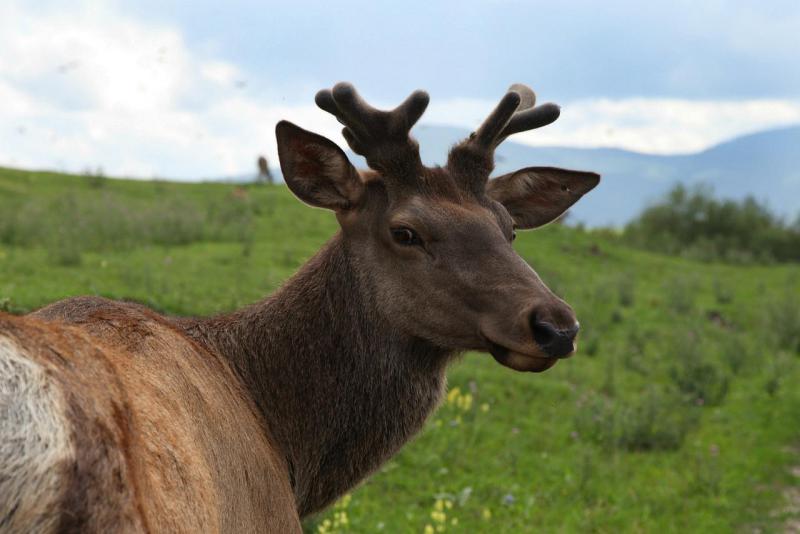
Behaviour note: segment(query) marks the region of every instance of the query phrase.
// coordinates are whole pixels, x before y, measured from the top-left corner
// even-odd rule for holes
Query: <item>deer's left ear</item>
[[[556,219],[585,194],[599,183],[600,175],[590,172],[577,171],[548,167],[529,167],[489,180],[486,189],[487,196],[502,204],[512,217],[518,228],[527,229],[539,227]]]

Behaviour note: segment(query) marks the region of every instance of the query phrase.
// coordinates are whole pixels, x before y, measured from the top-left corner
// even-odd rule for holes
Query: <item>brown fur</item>
[[[10,336],[31,360],[45,367],[55,387],[64,392],[67,417],[74,443],[74,459],[64,466],[61,505],[62,514],[57,532],[262,532],[264,525],[271,525],[275,533],[300,530],[283,459],[276,455],[261,418],[226,364],[178,332],[167,321],[134,305],[87,298],[66,300],[24,318],[0,316],[0,336]]]
[[[595,174],[551,170],[546,176],[524,171],[484,188],[492,165],[491,155],[466,142],[452,151],[447,168],[422,168],[415,143],[404,136],[412,121],[370,110],[374,125],[388,124],[389,137],[376,126],[368,133],[357,125],[345,136],[383,170],[358,174],[340,149],[327,139],[284,122],[277,127],[281,163],[288,186],[305,202],[334,210],[342,229],[274,295],[242,310],[210,318],[171,318],[135,304],[90,297],[66,299],[21,318],[0,314],[0,390],[0,401],[19,407],[20,416],[0,428],[0,459],[21,465],[7,483],[0,463],[0,490],[11,487],[13,503],[0,509],[0,532],[301,532],[300,518],[322,509],[373,472],[419,430],[444,393],[446,365],[464,349],[489,351],[501,363],[516,370],[543,371],[573,350],[577,324],[573,312],[512,249],[513,227],[528,228],[551,221],[598,182]],[[354,94],[347,85],[321,96],[323,106],[335,111]],[[420,116],[428,97],[418,93],[396,112]],[[543,328],[560,338],[558,355],[537,334]],[[28,451],[32,438],[47,445]],[[366,144],[372,134],[380,146]]]

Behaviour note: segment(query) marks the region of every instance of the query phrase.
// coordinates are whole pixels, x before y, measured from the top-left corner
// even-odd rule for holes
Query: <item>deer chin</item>
[[[516,371],[540,373],[549,369],[557,363],[557,358],[544,357],[521,353],[507,348],[490,341],[489,342],[490,347],[489,352],[497,362]]]

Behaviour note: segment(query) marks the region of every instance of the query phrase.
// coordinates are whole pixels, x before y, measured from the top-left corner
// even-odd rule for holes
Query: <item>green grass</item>
[[[613,236],[554,225],[536,232],[521,232],[515,246],[554,290],[574,306],[584,327],[577,356],[540,375],[514,373],[484,354],[470,353],[449,371],[450,397],[430,421],[422,434],[342,503],[306,523],[308,532],[424,532],[426,527],[444,532],[715,532],[780,529],[783,490],[797,481],[787,470],[800,462],[793,452],[800,441],[800,268],[795,264],[776,266],[737,266],[693,262],[630,249]],[[336,230],[333,214],[303,206],[280,186],[245,187],[217,184],[186,185],[116,180],[93,181],[80,177],[0,169],[0,308],[20,313],[68,296],[86,294],[135,299],[172,314],[205,314],[241,306],[272,292]]]

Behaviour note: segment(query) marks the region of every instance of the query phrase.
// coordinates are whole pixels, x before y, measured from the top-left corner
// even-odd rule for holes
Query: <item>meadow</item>
[[[542,374],[516,374],[482,353],[468,353],[448,372],[449,394],[422,434],[371,478],[327,511],[305,522],[306,532],[419,532],[779,532],[800,519],[800,270],[797,263],[769,265],[698,262],[633,248],[610,231],[592,231],[555,224],[533,232],[520,232],[515,247],[551,288],[574,307],[583,326],[577,355]],[[20,314],[64,297],[87,294],[137,300],[168,314],[209,314],[242,306],[263,297],[282,283],[337,230],[333,214],[301,205],[284,187],[147,182],[0,169],[0,309]]]

